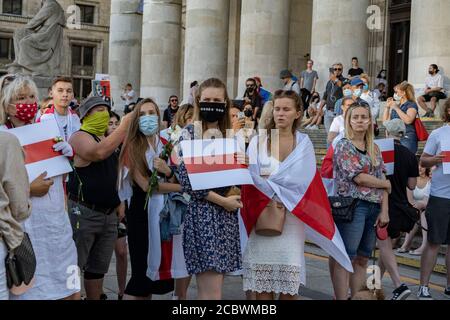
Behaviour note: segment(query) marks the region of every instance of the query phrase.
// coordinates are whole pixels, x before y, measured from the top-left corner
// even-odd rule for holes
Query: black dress
[[[146,194],[140,187],[133,186],[133,196],[129,208],[126,209],[126,215],[128,226],[128,241],[132,274],[125,291],[125,294],[138,297],[146,297],[151,294],[155,294],[159,295],[166,294],[174,290],[174,280],[151,281],[146,275],[148,263],[147,262],[149,244],[148,233],[148,218],[147,209],[144,210]]]

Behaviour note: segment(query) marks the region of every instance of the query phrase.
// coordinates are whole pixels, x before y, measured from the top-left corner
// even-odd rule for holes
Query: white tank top
[[[426,186],[423,188],[416,187],[413,193],[414,200],[419,201],[423,200],[425,197],[429,197],[430,193],[431,184],[429,181]]]

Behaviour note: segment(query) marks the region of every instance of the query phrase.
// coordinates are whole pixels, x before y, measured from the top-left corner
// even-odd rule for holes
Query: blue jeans
[[[381,210],[380,204],[370,202],[359,199],[354,212],[354,217],[352,223],[336,223],[338,229],[340,233],[344,243],[348,256],[352,260],[358,256],[368,258],[371,256],[376,244],[376,235],[374,226]]]

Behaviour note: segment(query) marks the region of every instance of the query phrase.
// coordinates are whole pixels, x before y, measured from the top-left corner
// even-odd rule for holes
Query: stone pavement
[[[316,247],[309,245],[305,246],[307,270],[307,281],[306,286],[300,289],[301,300],[333,300],[333,290],[328,271],[328,260],[322,250]],[[242,289],[242,282],[241,277],[226,277],[223,290],[223,296],[224,300],[245,300],[245,295]],[[400,266],[400,273],[402,277],[402,281],[408,285],[412,292],[408,300],[417,300],[416,296],[419,285],[419,273],[418,269],[405,266]],[[431,278],[431,282],[430,287],[432,296],[436,300],[450,300],[450,297],[445,296],[443,292],[446,285],[446,281],[445,276],[439,273],[434,273]],[[113,257],[109,272],[105,278],[104,286],[104,290],[107,295],[109,300],[117,300],[117,284],[115,268],[115,257]],[[391,298],[394,288],[388,274],[383,279],[382,285],[387,299]],[[188,299],[195,299],[197,294],[195,280],[193,278],[188,293]],[[154,296],[154,300],[172,300],[171,294],[163,296]],[[129,265],[128,276],[132,273]]]

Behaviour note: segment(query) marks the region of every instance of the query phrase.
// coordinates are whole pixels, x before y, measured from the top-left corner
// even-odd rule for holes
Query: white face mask
[[[394,95],[394,100],[398,102],[401,101],[402,97],[400,97],[396,92]]]

